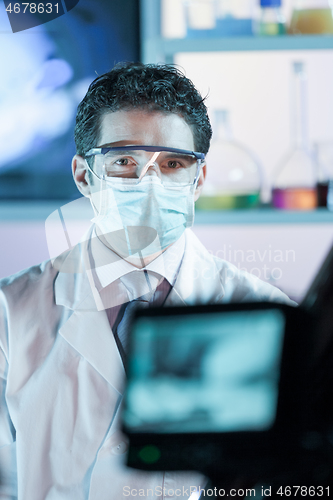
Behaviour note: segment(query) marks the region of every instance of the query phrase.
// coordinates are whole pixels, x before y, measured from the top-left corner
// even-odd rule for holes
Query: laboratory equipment
[[[240,477],[240,472],[246,477],[255,477],[258,484],[269,485],[262,496],[271,496],[271,492],[286,491],[290,484],[304,484],[303,493],[328,491],[332,481],[332,413],[329,403],[332,392],[331,372],[333,345],[332,309],[333,287],[333,247],[299,307],[268,303],[198,305],[173,308],[150,308],[137,311],[131,325],[127,386],[122,417],[123,429],[129,438],[128,465],[141,470],[198,470],[211,479],[212,486],[221,487],[223,493],[227,478]]]
[[[310,149],[308,144],[306,107],[307,103],[307,77],[304,62],[293,62],[292,108],[292,140],[291,149],[282,161],[278,167],[276,176],[273,184],[272,199],[272,203],[276,208],[285,209],[305,210],[314,209],[317,205],[317,192],[316,188],[317,178],[317,167],[314,155]]]
[[[214,36],[216,29],[216,9],[215,0],[183,0],[184,10],[185,8],[186,32],[186,38],[205,38]]]
[[[227,36],[247,36],[252,35],[252,21],[251,2],[240,0],[184,0],[185,14],[188,38],[197,38]]]
[[[260,202],[260,194],[262,182],[262,177],[261,168],[259,162],[253,153],[245,146],[233,138],[229,121],[229,114],[227,110],[216,110],[214,115],[215,119],[214,135],[209,153],[207,155],[207,176],[200,199],[196,203],[196,207],[202,209],[228,209],[249,208],[256,207]]]
[[[317,165],[317,187],[318,207],[327,207],[327,199],[329,180],[329,176],[327,168],[320,157],[320,147],[319,143],[314,143],[314,153]]]
[[[327,206],[329,210],[333,210],[333,141],[323,141],[315,143],[315,148],[318,166],[320,175],[318,177],[317,190],[318,188],[318,206],[324,207]]]
[[[173,308],[145,310],[136,314],[132,323],[128,370],[128,379],[123,415],[124,429],[130,440],[127,464],[135,468],[146,470],[198,470],[217,483],[235,472],[264,479],[279,470],[294,467],[302,433],[306,400],[306,369],[310,354],[311,323],[306,311],[291,306],[264,303],[199,305]]]
[[[253,34],[252,25],[252,2],[248,0],[216,0],[216,30],[217,36],[250,36]]]
[[[258,13],[254,21],[253,26],[253,30],[255,35],[271,36],[281,35],[285,34],[286,30],[285,25],[285,18],[282,11],[281,6],[281,0],[260,0],[260,8]]]
[[[288,30],[290,34],[333,34],[333,29],[332,0],[295,0],[290,23],[289,30]]]

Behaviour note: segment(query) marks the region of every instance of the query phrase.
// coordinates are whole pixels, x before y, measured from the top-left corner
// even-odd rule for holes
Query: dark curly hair
[[[149,111],[163,111],[179,114],[191,127],[194,139],[195,149],[206,154],[209,148],[212,132],[204,100],[191,81],[176,67],[168,65],[133,63],[119,63],[110,71],[98,77],[91,83],[85,96],[78,107],[75,130],[75,139],[77,154],[84,156],[87,151],[97,145],[100,134],[101,119],[106,112],[113,112],[121,109],[142,108]]]

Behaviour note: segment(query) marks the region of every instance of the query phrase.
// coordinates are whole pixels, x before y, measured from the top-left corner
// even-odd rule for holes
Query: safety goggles
[[[195,185],[199,178],[201,169],[206,154],[187,150],[157,146],[136,146],[132,146],[97,148],[90,149],[85,155],[85,158],[95,157],[94,163],[91,167],[87,161],[89,170],[99,179],[109,181],[113,179],[131,179],[135,183],[139,183],[145,175],[154,175],[154,173],[159,177],[163,185],[170,186],[182,186]]]

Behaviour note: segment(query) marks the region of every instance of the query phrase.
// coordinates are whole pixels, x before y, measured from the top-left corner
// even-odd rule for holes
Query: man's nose
[[[139,182],[146,175],[156,175],[160,178],[161,178],[161,174],[159,166],[157,162],[155,161],[160,153],[156,151],[153,155],[147,162],[142,169],[142,170],[139,177]]]

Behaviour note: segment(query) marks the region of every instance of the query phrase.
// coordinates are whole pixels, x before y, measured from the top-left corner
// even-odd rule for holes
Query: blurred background
[[[125,0],[121,2],[106,0],[81,0],[69,13],[40,26],[12,34],[3,2],[0,2],[1,121],[0,126],[0,278],[49,258],[44,222],[53,211],[79,197],[71,175],[70,163],[75,151],[73,136],[76,108],[91,81],[120,61],[164,62],[178,64],[205,97],[214,131],[212,147],[208,157],[207,187],[197,205],[195,232],[210,252],[280,287],[296,300],[301,300],[333,241],[333,25],[332,8],[329,0]],[[72,224],[79,228],[82,209],[78,214],[72,213]]]
[[[106,0],[80,0],[77,6],[67,14],[40,26],[12,34],[3,2],[0,3],[0,62],[2,70],[0,86],[1,94],[0,107],[2,120],[0,126],[0,200],[30,200],[71,199],[77,196],[77,190],[71,179],[70,162],[75,152],[73,133],[77,105],[84,96],[89,84],[96,76],[109,70],[119,61],[138,60],[140,56],[139,27],[139,7],[137,1],[125,0],[120,3]]]

